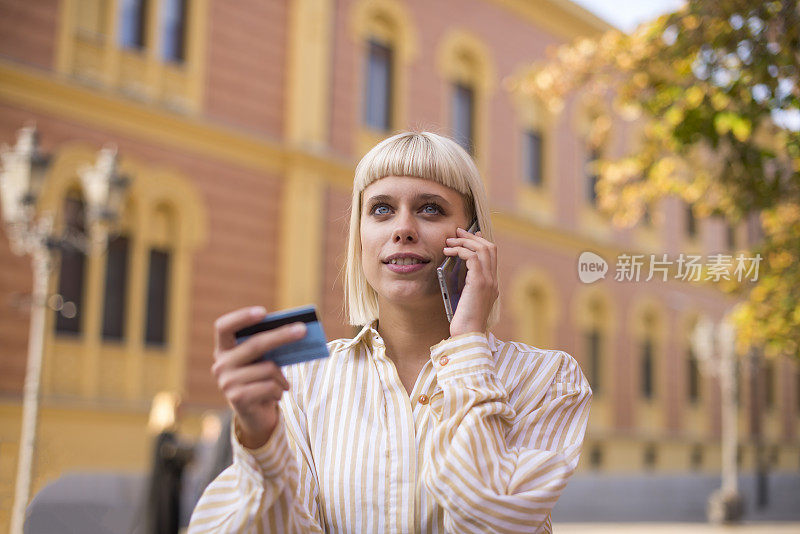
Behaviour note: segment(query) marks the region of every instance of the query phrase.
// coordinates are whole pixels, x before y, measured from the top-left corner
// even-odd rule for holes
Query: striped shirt
[[[280,420],[268,442],[257,450],[246,449],[233,437],[234,461],[206,490],[194,511],[188,532],[334,532],[338,533],[551,532],[550,513],[577,464],[590,408],[591,390],[576,361],[566,353],[499,341],[492,335],[474,333],[448,338],[433,347],[409,397],[374,325],[366,325],[354,339],[329,342],[330,357],[283,368],[292,388],[282,396]]]

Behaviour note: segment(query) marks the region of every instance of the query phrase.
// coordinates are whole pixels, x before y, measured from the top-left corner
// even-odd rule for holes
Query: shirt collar
[[[357,335],[344,344],[343,348],[348,349],[354,346],[363,340],[364,344],[370,347],[374,346],[375,341],[380,341],[382,345],[382,339],[376,328],[378,320],[376,319],[364,326]],[[489,331],[487,338],[490,349],[493,353],[497,352],[498,342],[496,337]]]
[[[377,319],[376,319],[363,327],[360,332],[346,343],[344,344],[343,348],[348,349],[356,345],[363,340],[364,343],[368,346],[372,346],[374,340],[379,339],[380,337],[376,329]]]

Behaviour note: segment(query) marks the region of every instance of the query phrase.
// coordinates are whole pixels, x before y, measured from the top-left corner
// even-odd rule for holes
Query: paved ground
[[[800,534],[800,522],[771,522],[769,523],[754,523],[732,526],[717,526],[701,523],[596,523],[553,523],[554,534],[640,534],[664,534],[671,533],[694,534]]]

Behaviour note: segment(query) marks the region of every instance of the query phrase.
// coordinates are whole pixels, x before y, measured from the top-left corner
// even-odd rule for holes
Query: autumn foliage
[[[597,187],[600,206],[618,225],[633,225],[661,198],[676,195],[692,205],[697,216],[721,216],[734,224],[753,215],[759,217],[763,236],[750,252],[764,257],[757,282],[721,284],[721,289],[741,295],[743,304],[735,309],[739,349],[760,348],[770,355],[785,354],[797,357],[800,346],[800,99],[798,72],[800,68],[800,3],[796,0],[753,2],[749,0],[690,0],[681,10],[641,26],[630,35],[614,30],[596,39],[582,39],[554,50],[551,62],[532,66],[525,74],[509,81],[510,90],[536,98],[557,113],[568,99],[580,95],[583,101],[594,102],[589,142],[600,147],[618,121],[629,121],[637,133],[629,151],[619,157],[605,156],[598,165],[599,181]]]

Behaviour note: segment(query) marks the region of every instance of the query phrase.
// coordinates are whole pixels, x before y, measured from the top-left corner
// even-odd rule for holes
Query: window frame
[[[365,127],[378,131],[387,132],[393,130],[394,114],[394,101],[395,65],[396,61],[394,48],[390,44],[375,38],[367,39],[367,49],[365,65],[364,104],[362,122]],[[385,59],[385,71],[384,90],[381,95],[373,83],[375,73],[374,68],[376,59]],[[372,106],[375,99],[383,99],[383,110],[375,110]],[[381,123],[381,117],[385,122]]]

